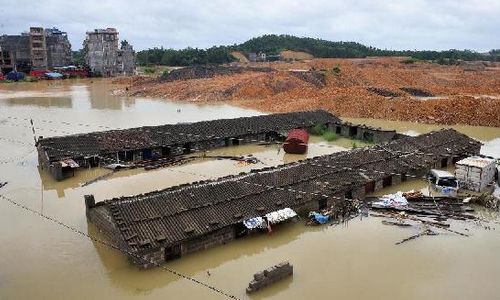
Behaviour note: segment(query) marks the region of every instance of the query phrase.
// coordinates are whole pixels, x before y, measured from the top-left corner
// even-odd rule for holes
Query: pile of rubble
[[[369,215],[373,217],[383,217],[382,224],[386,225],[402,227],[414,227],[419,229],[418,233],[395,243],[396,246],[426,235],[437,235],[442,231],[449,232],[461,236],[468,237],[469,234],[452,229],[449,220],[464,221],[470,221],[489,230],[490,226],[481,224],[489,222],[474,214],[474,209],[472,204],[476,204],[498,211],[500,203],[500,199],[486,193],[481,195],[467,198],[455,197],[433,197],[425,196],[420,192],[411,191],[406,193],[399,192],[395,194],[387,195],[380,197],[367,198],[371,203],[372,212]]]

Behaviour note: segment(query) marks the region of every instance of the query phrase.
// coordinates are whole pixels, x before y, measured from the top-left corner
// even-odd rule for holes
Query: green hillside
[[[139,65],[161,65],[178,66],[227,63],[234,60],[230,53],[231,51],[254,52],[264,52],[269,55],[279,54],[283,50],[304,51],[320,58],[361,58],[371,56],[408,56],[420,60],[427,60],[442,64],[454,64],[460,60],[472,61],[479,60],[500,61],[499,49],[493,50],[488,53],[484,54],[469,50],[423,51],[401,51],[385,50],[363,45],[355,42],[337,42],[304,37],[297,37],[289,35],[265,35],[248,40],[240,45],[224,46],[215,46],[207,49],[187,48],[179,50],[158,48],[143,50],[138,52],[137,57]]]

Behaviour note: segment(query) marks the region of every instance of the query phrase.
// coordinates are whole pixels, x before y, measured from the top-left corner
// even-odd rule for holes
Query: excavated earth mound
[[[135,77],[120,83],[128,85],[126,94],[192,101],[230,101],[238,105],[271,112],[282,112],[323,108],[339,116],[352,117],[375,118],[445,124],[463,124],[500,127],[500,64],[487,62],[469,63],[456,66],[445,66],[424,62],[409,64],[400,63],[404,58],[386,58],[344,59],[315,59],[308,61],[288,63],[284,62],[262,63],[253,64],[253,67],[235,66],[207,66],[189,67],[173,71],[163,79]]]

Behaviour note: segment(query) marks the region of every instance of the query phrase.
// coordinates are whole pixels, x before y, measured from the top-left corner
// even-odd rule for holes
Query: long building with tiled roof
[[[202,181],[135,196],[117,198],[96,203],[93,196],[86,196],[87,215],[108,238],[114,244],[127,253],[133,262],[143,267],[152,267],[176,257],[224,243],[240,236],[246,229],[242,225],[245,220],[264,216],[269,213],[288,208],[301,212],[325,208],[342,202],[347,198],[364,198],[365,194],[405,180],[410,176],[422,176],[431,167],[445,167],[466,156],[479,154],[480,143],[462,134],[450,129],[430,133],[415,137],[404,137],[385,144],[322,156],[276,167],[272,167],[234,176],[230,176],[211,181]]]
[[[310,128],[319,124],[340,124],[340,119],[333,115],[323,110],[309,111],[215,120],[190,123],[171,124],[156,126],[148,126],[119,130],[113,130],[46,138],[40,138],[37,144],[40,164],[48,169],[57,180],[64,179],[64,167],[77,166],[81,167],[96,166],[104,162],[130,161],[185,154],[191,151],[204,150],[243,143],[269,140],[284,134],[288,131],[295,128]]]

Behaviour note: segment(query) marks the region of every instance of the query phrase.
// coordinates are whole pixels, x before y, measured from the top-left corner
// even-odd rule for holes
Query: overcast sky
[[[302,1],[286,0],[245,1],[207,0],[203,1],[187,0],[79,0],[0,0],[0,34],[15,34],[27,30],[31,26],[56,27],[67,32],[74,50],[80,49],[86,31],[96,28],[117,27],[121,39],[127,39],[137,50],[162,46],[167,48],[206,47],[239,43],[256,36],[273,33],[321,38],[334,41],[354,41],[381,48],[394,49],[471,49],[479,51],[487,51],[493,48],[500,48],[500,0],[379,0],[367,1],[312,0]]]

